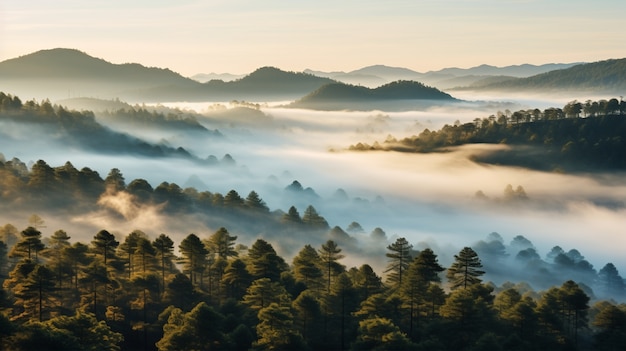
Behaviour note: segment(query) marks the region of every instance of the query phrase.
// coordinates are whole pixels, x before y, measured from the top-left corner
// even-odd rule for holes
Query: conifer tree
[[[233,298],[239,301],[245,294],[247,289],[252,281],[252,277],[246,268],[246,265],[242,259],[235,259],[230,261],[223,273],[221,283],[222,285],[227,297]]]
[[[341,253],[342,249],[332,240],[328,240],[326,243],[322,244],[321,249],[318,250],[322,265],[325,279],[326,283],[327,292],[330,293],[332,280],[334,277],[345,271],[345,267],[337,261],[345,257]]]
[[[323,272],[320,268],[320,257],[317,251],[310,245],[306,244],[293,259],[293,268],[295,279],[303,283],[309,290],[318,291],[322,284],[321,280],[323,276]]]
[[[172,267],[173,263],[172,261],[175,257],[173,253],[174,247],[174,243],[170,237],[162,233],[154,240],[152,244],[155,249],[158,259],[161,272],[161,290],[163,294],[165,291],[165,287],[166,267]]]
[[[274,281],[278,281],[282,272],[289,268],[283,258],[278,255],[271,244],[262,239],[257,239],[248,251],[248,269],[254,279],[264,278],[268,278]]]
[[[209,238],[205,243],[209,253],[216,256],[216,258],[220,258],[224,260],[228,260],[229,258],[238,256],[238,252],[234,249],[235,243],[237,236],[231,235],[226,228],[222,227],[209,237]]]
[[[459,288],[463,288],[465,289],[474,284],[478,284],[482,281],[479,277],[485,274],[485,272],[481,270],[482,264],[480,259],[475,251],[469,247],[465,247],[456,255],[454,255],[455,260],[447,271],[447,277],[451,285],[451,289],[454,290]]]
[[[297,225],[302,224],[302,219],[299,214],[298,210],[293,206],[291,206],[288,210],[288,212],[284,214],[283,215],[281,219],[281,223],[293,226]]]
[[[255,211],[264,212],[269,212],[269,209],[266,204],[255,191],[251,191],[246,198],[244,202],[244,205],[248,208]]]
[[[191,233],[180,242],[179,249],[182,255],[181,260],[183,267],[183,273],[187,273],[189,275],[189,279],[193,284],[197,283],[197,274],[204,271],[208,263],[207,257],[208,251],[197,235]]]
[[[112,261],[110,260],[116,259],[115,253],[115,249],[119,246],[119,242],[116,239],[114,235],[110,233],[106,230],[100,230],[94,237],[91,243],[94,251],[98,256],[102,257],[103,263],[105,267]]]
[[[311,229],[316,230],[325,230],[329,229],[328,223],[325,218],[318,214],[315,208],[310,204],[305,210],[302,217],[302,222],[306,225]]]
[[[29,260],[38,261],[38,253],[44,249],[45,247],[41,240],[41,232],[34,227],[30,226],[24,230],[20,233],[21,239],[14,246],[9,255],[9,257],[21,257]]]
[[[386,253],[386,257],[389,258],[389,263],[384,273],[389,273],[387,277],[387,282],[394,288],[398,288],[402,285],[403,277],[408,267],[411,260],[411,250],[413,246],[404,238],[399,238],[393,243],[386,248],[391,252]]]

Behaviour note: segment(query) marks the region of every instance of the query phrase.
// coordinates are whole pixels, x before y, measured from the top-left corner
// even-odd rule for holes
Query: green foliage
[[[304,340],[294,325],[294,318],[289,306],[281,306],[280,304],[272,302],[267,306],[258,311],[258,316],[259,322],[256,327],[258,339],[254,344],[255,348],[262,350],[301,350],[305,347]]]
[[[59,230],[50,238],[50,250],[42,251],[45,261],[39,264],[23,256],[9,272],[3,286],[8,293],[11,308],[4,311],[12,320],[0,319],[3,350],[35,348],[45,349],[136,349],[155,342],[159,349],[215,349],[246,350],[252,347],[259,349],[353,349],[469,349],[553,349],[594,347],[599,350],[619,349],[623,343],[624,307],[607,302],[589,308],[589,296],[582,286],[570,281],[539,294],[526,285],[506,284],[494,294],[494,287],[480,283],[477,254],[468,248],[461,250],[451,268],[457,283],[467,281],[447,295],[439,284],[442,269],[433,250],[423,249],[406,265],[400,289],[384,285],[372,267],[366,264],[346,270],[338,261],[343,258],[342,250],[332,241],[325,242],[318,251],[306,244],[294,258],[293,267],[288,267],[269,242],[259,238],[247,252],[231,248],[238,256],[220,255],[216,245],[210,250],[215,255],[195,274],[216,278],[209,286],[194,285],[188,276],[171,269],[173,241],[164,233],[151,243],[145,234],[137,230],[124,237],[118,248],[119,258],[115,255],[116,238],[105,230],[96,235],[90,247],[79,242],[72,244],[66,232]],[[187,259],[199,252],[208,252],[199,237],[189,235],[181,243],[181,251],[187,247],[205,248],[187,253]],[[577,250],[564,251],[554,248],[555,260],[585,261]],[[230,242],[232,237],[224,227],[212,235],[217,242]],[[522,237],[516,237],[511,246],[528,249],[533,245]],[[115,265],[121,260],[132,263],[132,275]],[[618,271],[608,264],[602,274],[615,280]],[[332,277],[325,293],[321,280]],[[402,244],[399,250],[408,254],[408,245]],[[113,333],[106,323],[124,335]],[[157,264],[162,254],[166,264]],[[73,311],[95,312],[72,315]],[[164,294],[158,287],[165,283]],[[254,271],[259,278],[253,281]]]
[[[322,286],[322,281],[323,273],[320,267],[320,257],[318,253],[311,245],[306,244],[293,259],[293,269],[296,280],[303,283],[307,288],[318,292]]]
[[[294,102],[290,105],[298,108],[321,109],[334,109],[363,108],[359,105],[375,102],[411,100],[414,101],[425,100],[432,100],[455,101],[450,95],[435,88],[426,86],[420,82],[412,81],[395,81],[373,89],[341,83],[333,83],[325,85]]]
[[[41,232],[33,227],[28,227],[20,233],[21,237],[21,240],[17,242],[11,251],[8,257],[20,257],[25,259],[37,261],[38,257],[38,253],[44,249],[45,247],[41,240]]]
[[[99,321],[91,314],[77,313],[72,316],[62,316],[54,318],[42,323],[29,323],[25,324],[7,339],[0,342],[4,350],[83,350],[87,351],[106,350],[115,351],[119,350],[123,337],[120,333],[113,332],[104,321]]]
[[[163,327],[163,337],[156,344],[159,351],[196,350],[194,351],[213,350],[218,350],[224,348],[225,337],[221,330],[221,325],[224,317],[202,301],[189,312],[184,315],[181,310],[177,309],[172,310],[167,323]]]
[[[387,277],[387,283],[395,288],[399,288],[402,284],[403,273],[405,274],[411,260],[411,250],[413,246],[404,238],[399,238],[393,243],[386,248],[390,251],[385,256],[390,260],[385,273],[389,273]]]
[[[252,282],[242,300],[249,308],[257,312],[273,303],[275,303],[281,306],[290,306],[291,302],[290,298],[284,287],[279,282],[273,281],[267,278],[261,278]]]
[[[481,270],[482,264],[480,259],[475,251],[469,247],[464,247],[458,254],[454,256],[455,261],[453,262],[446,275],[451,285],[451,289],[454,290],[460,288],[465,289],[472,285],[480,283],[482,280],[478,277],[483,276],[485,272]]]
[[[316,210],[311,204],[305,210],[302,217],[302,221],[305,225],[311,229],[316,230],[325,230],[329,229],[328,223]]]
[[[345,267],[337,261],[345,257],[341,252],[342,250],[333,240],[329,240],[321,246],[321,247],[318,251],[321,262],[321,266],[324,273],[324,277],[326,281],[326,288],[329,293],[331,288],[331,283],[334,277],[345,271]]]
[[[238,252],[234,248],[237,236],[230,235],[227,229],[222,227],[215,232],[215,233],[211,235],[206,243],[206,246],[210,253],[224,260],[226,260],[231,257],[238,257]]]
[[[623,137],[626,133],[626,103],[612,99],[593,102],[589,100],[583,104],[576,101],[567,104],[563,109],[555,108],[522,110],[511,113],[498,113],[499,117],[478,118],[473,122],[461,124],[447,125],[437,131],[424,130],[418,135],[399,140],[391,138],[384,142],[371,145],[360,143],[350,146],[351,150],[359,151],[376,150],[388,150],[423,153],[445,151],[450,147],[468,144],[484,143],[491,144],[506,144],[513,147],[509,150],[502,150],[474,156],[475,161],[520,166],[544,170],[559,169],[573,171],[580,171],[604,169],[626,169],[626,141]]]
[[[416,350],[416,346],[401,332],[399,327],[392,323],[389,319],[381,318],[373,318],[364,320],[359,323],[359,336],[352,346],[352,350]]]
[[[207,258],[208,251],[205,246],[197,235],[191,233],[181,241],[179,248],[181,255],[180,261],[183,265],[183,273],[189,274],[189,279],[193,284],[202,283],[198,277],[205,269],[208,263]]]
[[[283,258],[278,255],[270,243],[262,239],[257,239],[248,251],[248,270],[254,279],[267,278],[274,281],[278,281],[282,272],[287,270],[287,265]]]

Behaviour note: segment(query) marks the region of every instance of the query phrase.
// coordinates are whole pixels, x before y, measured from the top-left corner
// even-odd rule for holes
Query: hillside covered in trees
[[[576,248],[568,251],[556,246],[542,258],[532,243],[522,236],[516,236],[508,245],[497,232],[460,250],[449,265],[441,265],[438,253],[427,247],[417,248],[403,237],[388,240],[384,231],[377,227],[368,237],[375,250],[368,251],[355,233],[363,230],[357,222],[345,229],[331,225],[310,205],[301,215],[293,205],[288,211],[270,210],[254,190],[244,198],[234,190],[225,195],[187,188],[165,182],[154,188],[140,178],[127,183],[119,170],[113,169],[104,179],[86,167],[78,171],[69,163],[53,168],[41,160],[29,167],[17,159],[0,159],[2,210],[14,210],[30,203],[32,212],[54,206],[59,213],[87,211],[99,207],[107,196],[130,198],[135,207],[160,204],[161,215],[184,216],[190,213],[204,213],[216,231],[184,233],[178,241],[172,233],[145,233],[139,228],[127,234],[110,227],[97,231],[89,241],[71,240],[75,233],[62,229],[47,229],[45,220],[34,214],[24,229],[7,222],[0,229],[0,258],[2,347],[7,350],[84,350],[88,349],[159,350],[249,350],[393,350],[527,350],[546,349],[614,350],[625,342],[624,280],[611,262],[596,270]],[[372,262],[350,267],[346,264],[358,255]],[[290,238],[292,255],[285,257],[285,238]],[[284,191],[305,191],[296,181]],[[386,260],[386,268],[377,270],[373,261]],[[529,284],[530,277],[544,279]]]
[[[118,154],[138,155],[157,158],[181,158],[208,165],[218,162],[215,155],[202,159],[181,147],[176,148],[165,144],[153,144],[132,135],[114,130],[97,121],[94,113],[86,110],[80,111],[70,110],[62,106],[51,104],[49,100],[38,102],[32,99],[22,103],[19,97],[0,92],[0,122],[7,123],[12,127],[0,132],[3,138],[10,140],[16,136],[11,135],[16,125],[25,127],[35,140],[37,134],[41,134],[46,140],[49,148],[54,144],[59,144],[65,147],[82,149],[104,154]],[[195,133],[209,137],[221,135],[218,131],[205,129],[193,116],[178,115],[170,113],[166,114],[141,108],[128,107],[112,111],[102,112],[100,118],[112,125],[123,125],[144,129],[178,130]]]
[[[366,87],[339,83],[328,84],[323,86],[289,105],[290,107],[320,110],[340,110],[344,109],[357,110],[363,110],[380,108],[395,109],[422,107],[427,106],[435,101],[442,103],[458,101],[450,95],[439,90],[416,81],[399,80],[371,89]]]
[[[447,148],[467,144],[503,144],[511,147],[507,149],[476,155],[475,160],[482,162],[525,167],[543,170],[585,171],[604,170],[626,170],[626,106],[626,102],[615,99],[582,102],[574,101],[569,103],[562,108],[548,108],[542,111],[538,109],[500,112],[485,118],[476,118],[473,122],[463,123],[458,122],[453,125],[446,125],[438,131],[425,130],[417,135],[399,140],[390,137],[385,142],[372,144],[360,143],[350,146],[350,150],[360,151],[375,150],[389,150],[405,152],[442,152]]]

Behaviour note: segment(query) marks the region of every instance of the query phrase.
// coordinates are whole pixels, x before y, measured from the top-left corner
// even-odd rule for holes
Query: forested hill
[[[0,127],[7,125],[12,128],[0,128],[0,137],[11,141],[16,130],[23,130],[35,141],[44,143],[49,147],[55,144],[69,149],[74,148],[93,151],[102,154],[119,154],[144,156],[157,158],[166,157],[173,157],[182,158],[208,165],[213,158],[201,159],[181,147],[176,148],[163,144],[153,144],[139,138],[113,130],[99,123],[91,111],[77,111],[68,109],[58,105],[52,105],[47,99],[39,103],[32,100],[23,102],[17,97],[0,92]],[[209,135],[216,135],[217,131],[209,131],[195,120],[188,118],[177,118],[142,109],[138,110],[130,109],[109,113],[106,117],[127,123],[145,126],[149,125],[154,127],[183,129]]]
[[[542,111],[538,109],[517,111],[512,113],[493,115],[483,119],[477,118],[471,123],[448,125],[437,131],[425,130],[418,135],[399,140],[389,139],[383,143],[371,145],[361,143],[350,146],[350,150],[391,150],[407,152],[430,152],[446,150],[447,147],[481,143],[511,145],[510,149],[477,156],[476,160],[489,163],[512,165],[544,170],[586,171],[601,170],[626,170],[626,103],[613,99],[582,103],[574,101],[561,108],[549,108]]]
[[[621,95],[626,89],[626,58],[623,58],[576,65],[566,69],[555,70],[525,78],[510,79],[490,84],[482,84],[480,87],[476,86],[471,86],[467,89],[475,89],[499,91],[500,90],[524,90],[528,91],[547,90],[565,91],[570,90],[616,93]]]
[[[233,189],[227,194],[192,191],[164,181],[154,189],[145,180],[137,179],[127,184],[120,170],[113,168],[105,179],[89,168],[78,170],[69,162],[59,167],[50,167],[43,159],[29,169],[19,159],[6,160],[0,154],[0,210],[28,205],[55,206],[60,212],[71,207],[93,217],[91,210],[103,205],[102,196],[126,199],[136,205],[159,204],[166,220],[188,220],[193,210],[215,224],[227,217],[240,226],[215,226],[210,233],[204,228],[183,233],[147,233],[138,228],[122,235],[115,226],[95,232],[91,240],[77,240],[69,219],[66,227],[49,232],[42,217],[31,215],[28,226],[21,229],[10,223],[0,223],[0,350],[134,350],[167,351],[190,350],[352,350],[621,350],[626,343],[624,299],[625,283],[616,266],[609,262],[597,271],[576,248],[566,251],[556,245],[542,258],[531,241],[518,234],[508,246],[497,232],[459,251],[449,265],[439,262],[439,249],[424,248],[418,251],[404,236],[388,242],[384,231],[377,227],[366,240],[375,248],[365,249],[339,227],[332,228],[310,205],[301,217],[293,205],[287,213],[271,212],[254,190],[244,199]],[[291,259],[282,254],[280,248],[286,242],[297,246]],[[381,258],[388,263],[383,275],[377,272],[373,262]],[[494,273],[508,277],[501,285],[487,280]],[[242,237],[241,222],[247,222],[254,235]],[[521,274],[544,283],[517,282]],[[356,257],[368,260],[359,266],[350,266]]]
[[[372,105],[382,106],[386,103],[391,103],[391,106],[400,106],[402,102],[411,102],[417,104],[421,103],[425,105],[428,101],[449,102],[458,101],[448,94],[435,88],[429,87],[419,82],[413,81],[396,81],[379,87],[374,89],[358,86],[338,83],[325,85],[291,104],[290,107],[327,110],[342,109],[363,109],[371,108]]]

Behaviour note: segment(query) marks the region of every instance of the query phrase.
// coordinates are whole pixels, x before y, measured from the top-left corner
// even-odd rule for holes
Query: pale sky
[[[262,66],[275,66],[285,70],[301,71],[307,68],[328,71],[348,71],[376,64],[405,67],[422,72],[449,67],[467,68],[483,64],[502,66],[526,63],[532,64],[586,62],[626,57],[625,0],[326,0],[172,0],[1,0],[0,5],[0,61],[41,50],[59,47],[74,48],[113,63],[134,62],[173,70],[187,76],[211,72],[244,74]]]

